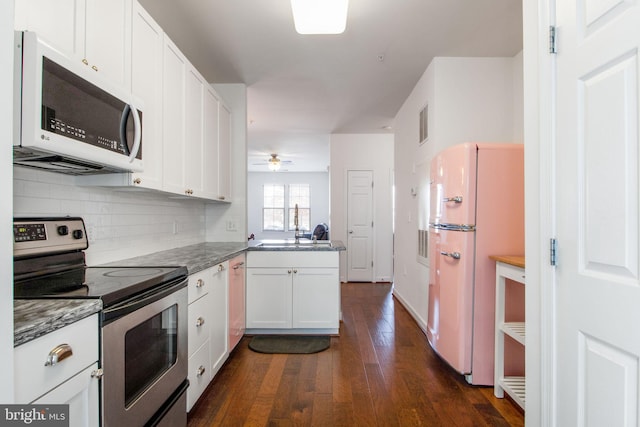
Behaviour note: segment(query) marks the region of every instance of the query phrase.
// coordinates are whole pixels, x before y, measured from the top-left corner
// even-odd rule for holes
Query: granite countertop
[[[333,240],[328,244],[322,241],[316,244],[307,241],[297,245],[292,240],[266,241],[254,242],[250,245],[240,242],[206,242],[163,251],[109,263],[102,266],[185,266],[190,275],[211,267],[230,259],[248,250],[253,251],[341,251],[347,249],[340,240]],[[102,302],[98,299],[39,299],[23,300],[15,299],[14,304],[14,346],[20,345],[86,317],[102,310]]]
[[[213,266],[230,259],[243,252],[247,249],[247,243],[231,242],[206,242],[168,250],[109,263],[103,266],[185,266],[189,274],[193,274]]]
[[[310,240],[306,239],[300,239],[300,243],[296,244],[294,239],[284,239],[280,240],[265,240],[253,242],[247,249],[247,251],[342,251],[346,250],[346,247],[341,240],[321,241],[314,243]]]
[[[25,343],[96,313],[102,311],[102,301],[98,299],[15,299],[14,304],[14,348]]]

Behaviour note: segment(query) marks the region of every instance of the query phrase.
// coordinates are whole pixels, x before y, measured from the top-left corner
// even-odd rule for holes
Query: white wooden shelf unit
[[[495,331],[495,362],[494,395],[499,398],[503,398],[505,391],[523,410],[525,406],[525,376],[504,376],[504,347],[505,335],[509,336],[522,345],[525,346],[525,322],[505,322],[505,290],[506,278],[525,286],[525,271],[523,267],[518,266],[508,263],[512,261],[509,257],[505,257],[507,262],[502,261],[500,257],[495,257],[496,261],[496,284]]]

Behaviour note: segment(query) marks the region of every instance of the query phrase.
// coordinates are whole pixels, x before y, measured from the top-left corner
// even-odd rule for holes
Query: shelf
[[[499,383],[502,388],[521,408],[525,409],[525,377],[505,377],[500,379]]]
[[[502,324],[500,329],[506,334],[521,344],[525,346],[525,322],[507,322]]]
[[[506,280],[509,279],[525,285],[524,257],[492,256],[491,258],[496,260],[496,295],[495,318],[495,358],[494,395],[499,398],[504,397],[505,391],[523,410],[525,406],[525,376],[504,376],[505,364],[505,335],[511,337],[521,345],[525,345],[526,332],[525,322],[505,322],[506,290]]]

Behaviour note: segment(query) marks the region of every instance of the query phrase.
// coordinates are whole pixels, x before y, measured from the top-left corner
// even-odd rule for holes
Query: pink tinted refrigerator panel
[[[470,232],[431,229],[429,235],[431,244],[429,257],[432,261],[431,278],[429,285],[429,315],[427,325],[427,336],[434,350],[457,371],[463,374],[470,374],[472,365],[473,301],[473,271],[474,233]],[[446,318],[442,316],[446,312]]]
[[[469,225],[475,224],[475,210],[476,198],[475,187],[476,165],[476,144],[467,143],[452,147],[444,151],[434,158],[431,165],[431,211],[430,222],[444,224]]]
[[[490,255],[506,254],[513,255],[524,255],[524,153],[522,144],[485,144],[478,144],[476,236],[475,288],[474,299],[473,384],[493,385],[495,322],[495,262],[490,259]]]

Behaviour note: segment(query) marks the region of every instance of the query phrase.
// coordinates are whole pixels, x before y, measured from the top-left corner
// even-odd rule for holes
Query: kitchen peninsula
[[[347,248],[339,241],[314,241],[302,239],[298,241],[292,240],[266,240],[255,244],[248,248],[246,276],[247,280],[246,317],[247,334],[338,334],[341,316],[340,303],[339,252]]]

